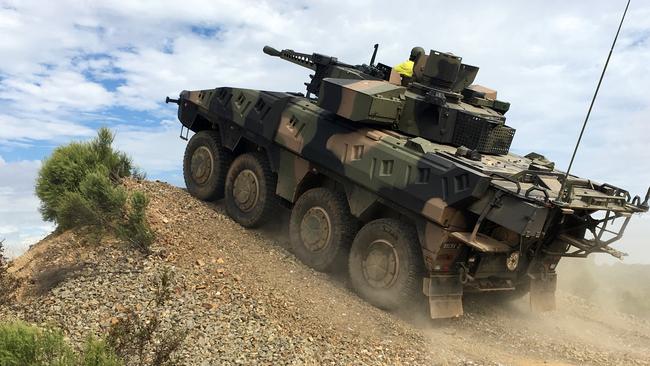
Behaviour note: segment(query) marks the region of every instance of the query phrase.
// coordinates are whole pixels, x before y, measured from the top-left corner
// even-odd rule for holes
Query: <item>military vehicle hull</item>
[[[510,291],[523,294],[530,289],[533,308],[544,309],[554,308],[555,268],[561,256],[571,255],[569,247],[583,248],[575,256],[598,250],[620,255],[608,246],[600,246],[584,239],[584,226],[573,223],[593,210],[602,209],[613,214],[643,211],[640,207],[631,204],[622,190],[590,184],[579,191],[583,196],[600,197],[602,207],[578,198],[574,203],[554,204],[559,173],[551,169],[530,170],[536,161],[512,154],[484,157],[478,161],[456,155],[456,148],[386,129],[361,126],[319,106],[309,99],[292,94],[232,88],[182,92],[179,101],[179,118],[183,125],[196,133],[203,131],[218,131],[218,145],[229,153],[228,162],[245,153],[255,152],[263,154],[274,177],[272,191],[283,203],[293,206],[303,193],[319,186],[343,192],[351,215],[362,225],[380,218],[396,218],[413,226],[417,239],[420,293],[429,297],[432,318],[462,315],[462,293],[469,291]],[[536,179],[517,180],[511,176],[524,171]],[[379,256],[379,262],[399,261],[396,254]],[[188,165],[186,173],[191,181],[192,167]],[[534,180],[547,181],[546,187],[536,184]],[[576,210],[584,211],[576,217]]]
[[[187,145],[184,161],[184,177],[190,194],[207,201],[224,197],[228,214],[244,227],[255,227],[270,219],[281,205],[292,209],[289,227],[292,251],[304,263],[320,271],[347,268],[353,288],[368,301],[384,309],[394,309],[427,295],[432,318],[462,316],[462,296],[468,292],[486,292],[510,298],[530,293],[531,307],[541,311],[555,308],[556,266],[561,257],[584,257],[592,253],[607,253],[619,258],[625,255],[609,246],[621,237],[632,214],[647,211],[650,188],[643,201],[622,189],[569,175],[555,169],[554,164],[535,152],[522,157],[508,152],[515,130],[504,123],[509,104],[496,99],[496,91],[472,84],[479,68],[464,64],[460,57],[431,50],[430,54],[415,53],[413,76],[396,83],[390,67],[379,64],[353,66],[321,54],[310,55],[264,47],[264,52],[315,71],[306,95],[226,87],[182,92],[175,101],[183,128],[195,132]]]

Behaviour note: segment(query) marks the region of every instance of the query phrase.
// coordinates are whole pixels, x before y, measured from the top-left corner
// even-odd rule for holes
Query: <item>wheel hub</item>
[[[259,198],[259,182],[254,172],[248,169],[247,169],[240,172],[234,181],[233,186],[233,194],[235,202],[239,209],[245,212],[251,211],[257,203]]]
[[[378,288],[388,288],[394,283],[397,278],[399,267],[399,259],[396,251],[393,245],[389,242],[382,239],[373,241],[369,246],[362,264],[363,266],[363,274],[367,282],[372,286]]]
[[[209,148],[202,146],[197,148],[192,155],[190,169],[192,178],[198,185],[205,184],[213,173],[214,159],[212,153]]]
[[[324,209],[320,207],[311,207],[305,214],[302,219],[300,227],[300,234],[302,241],[308,249],[314,252],[325,249],[329,244],[331,233],[331,224],[330,217]]]

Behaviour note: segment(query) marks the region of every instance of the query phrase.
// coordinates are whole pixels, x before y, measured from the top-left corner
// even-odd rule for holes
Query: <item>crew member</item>
[[[403,77],[411,78],[413,74],[414,63],[420,55],[422,55],[425,53],[423,47],[414,47],[411,51],[409,59],[393,67],[393,70],[398,73]]]

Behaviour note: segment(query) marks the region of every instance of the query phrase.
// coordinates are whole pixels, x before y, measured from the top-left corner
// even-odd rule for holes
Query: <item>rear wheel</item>
[[[388,310],[394,310],[414,302],[417,298],[422,296],[422,282],[424,267],[421,251],[415,230],[412,226],[395,219],[379,219],[366,224],[357,234],[352,245],[349,258],[349,269],[352,286],[360,295],[375,306]]]
[[[225,184],[225,196],[226,210],[230,217],[244,227],[251,228],[259,226],[268,220],[273,212],[278,208],[275,193],[276,179],[265,156],[260,153],[247,153],[236,158],[228,171]]]
[[[357,222],[350,212],[345,194],[325,188],[314,188],[301,195],[292,209],[290,224],[290,236],[293,252],[303,263],[319,271],[327,271],[336,269],[341,267],[345,268],[345,264],[351,243],[357,228]]]
[[[183,170],[185,183],[189,193],[196,198],[207,201],[223,198],[224,192],[226,174],[229,165],[232,160],[231,152],[222,146],[218,131],[210,130],[205,130],[197,133],[191,138],[186,147],[183,163]]]

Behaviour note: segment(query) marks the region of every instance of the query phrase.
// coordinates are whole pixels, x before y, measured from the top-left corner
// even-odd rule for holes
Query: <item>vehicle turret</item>
[[[307,85],[308,96],[313,94],[319,106],[349,120],[359,123],[381,125],[415,137],[421,137],[431,141],[467,148],[478,153],[502,155],[507,154],[515,132],[513,128],[505,125],[505,114],[509,108],[509,103],[497,100],[495,91],[472,84],[478,72],[478,67],[463,64],[461,57],[432,50],[428,54],[420,54],[414,62],[413,78],[409,78],[405,86],[391,81],[391,68],[382,64],[356,66],[340,62],[337,58],[316,53],[310,55],[287,49],[280,51],[265,45],[264,52],[315,71]]]

